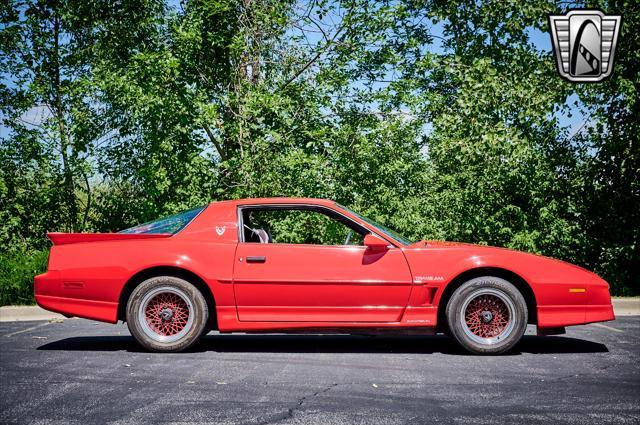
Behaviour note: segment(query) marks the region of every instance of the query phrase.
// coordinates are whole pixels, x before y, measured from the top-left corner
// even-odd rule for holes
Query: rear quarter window
[[[187,226],[206,206],[201,207],[186,211],[170,216],[153,221],[148,222],[140,225],[123,230],[117,233],[132,234],[175,234]]]

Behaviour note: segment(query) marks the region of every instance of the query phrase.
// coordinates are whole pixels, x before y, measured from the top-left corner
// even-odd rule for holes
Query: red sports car
[[[379,331],[446,332],[467,350],[476,353],[501,353],[513,348],[521,338],[528,323],[536,324],[540,334],[562,334],[565,326],[614,320],[608,283],[591,272],[561,261],[506,249],[458,243],[430,241],[414,242],[332,201],[315,199],[271,198],[219,202],[116,233],[94,234],[49,233],[53,243],[46,273],[35,277],[35,297],[40,307],[67,315],[109,322],[126,321],[133,336],[142,346],[155,351],[182,351],[196,342],[202,334],[214,329],[224,332],[279,332],[290,331],[347,332]]]

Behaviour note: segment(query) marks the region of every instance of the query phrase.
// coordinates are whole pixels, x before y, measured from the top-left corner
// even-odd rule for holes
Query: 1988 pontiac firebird
[[[377,332],[382,331],[445,332],[466,349],[477,354],[502,353],[514,347],[522,337],[528,323],[537,325],[539,334],[561,334],[566,326],[614,320],[608,283],[589,271],[561,261],[506,249],[458,243],[429,241],[411,242],[396,233],[330,200],[291,198],[272,198],[215,202],[196,209],[116,233],[92,234],[49,233],[52,246],[46,273],[35,277],[35,297],[40,307],[63,314],[108,322],[126,321],[133,336],[142,346],[155,351],[182,351],[193,344],[205,333],[217,328],[220,332]]]

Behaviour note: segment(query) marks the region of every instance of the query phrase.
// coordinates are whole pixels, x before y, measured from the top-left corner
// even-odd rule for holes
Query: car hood
[[[431,240],[422,240],[412,244],[408,246],[409,249],[418,248],[472,248],[476,249],[503,250],[514,252],[521,252],[510,249],[492,246],[468,243],[453,241]]]
[[[451,241],[423,240],[406,247],[413,252],[428,252],[432,250],[444,253],[448,252],[452,253],[444,257],[457,257],[471,264],[476,262],[476,266],[501,266],[518,269],[522,267],[536,269],[538,268],[555,272],[559,272],[571,270],[575,273],[583,276],[587,275],[589,280],[596,279],[601,282],[603,280],[594,273],[577,265],[568,262],[537,254],[506,248]]]

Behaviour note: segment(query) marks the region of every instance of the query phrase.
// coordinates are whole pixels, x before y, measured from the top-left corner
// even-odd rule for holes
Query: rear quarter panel
[[[216,299],[216,303],[233,305],[233,287],[225,282],[231,282],[235,244],[197,241],[182,241],[169,239],[159,240],[146,240],[123,242],[106,242],[57,246],[53,248],[48,273],[56,273],[57,282],[51,282],[47,285],[41,285],[36,291],[37,295],[86,300],[114,304],[108,321],[116,321],[118,299],[125,285],[136,274],[152,267],[167,266],[188,270],[202,278],[209,286]],[[71,311],[66,313],[82,316],[83,311]]]
[[[209,286],[214,296],[217,307],[235,306],[231,282],[234,256],[237,243],[237,230],[235,222],[235,208],[225,207],[224,203],[220,206],[213,204],[206,209],[181,232],[169,238],[91,242],[52,246],[47,273],[36,277],[35,286],[36,300],[43,307],[66,314],[116,323],[119,297],[126,283],[138,273],[150,268],[164,266],[180,268],[196,274]]]

